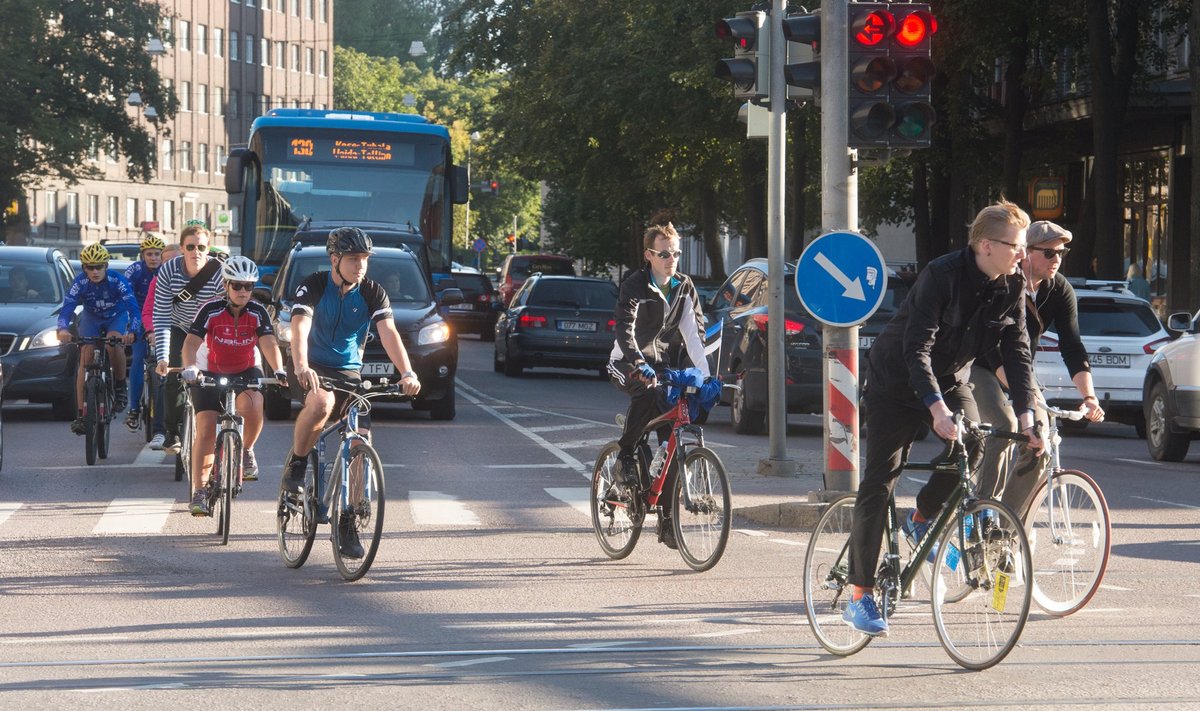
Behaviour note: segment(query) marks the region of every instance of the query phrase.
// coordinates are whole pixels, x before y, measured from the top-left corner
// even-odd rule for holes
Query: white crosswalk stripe
[[[21,508],[22,504],[18,503],[0,502],[0,524],[2,524],[18,510]]]
[[[586,487],[569,487],[565,488],[546,488],[545,491],[551,496],[570,505],[576,510],[582,513],[590,518],[591,514],[590,507],[590,488]]]
[[[447,525],[466,526],[479,525],[481,522],[477,515],[468,508],[454,496],[439,491],[409,491],[410,509],[414,522],[419,525]]]
[[[173,499],[131,499],[114,499],[103,514],[93,530],[93,534],[115,534],[156,533],[161,531],[175,503]]]

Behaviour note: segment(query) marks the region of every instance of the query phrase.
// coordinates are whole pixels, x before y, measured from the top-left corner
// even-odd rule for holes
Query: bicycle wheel
[[[1111,524],[1108,506],[1101,490],[1092,478],[1083,472],[1070,470],[1057,473],[1037,490],[1033,497],[1026,527],[1033,560],[1033,599],[1042,610],[1054,616],[1070,615],[1086,605],[1098,589],[1107,567],[1111,544]]]
[[[97,419],[97,454],[99,459],[107,459],[110,447],[110,427],[112,416],[113,397],[111,386],[105,380],[104,387],[100,388],[100,408]]]
[[[820,645],[832,654],[843,656],[854,654],[868,645],[872,638],[848,626],[842,619],[844,609],[849,600],[851,586],[848,581],[849,549],[856,495],[851,494],[832,501],[818,521],[809,540],[804,559],[803,586],[806,617]]]
[[[318,461],[315,450],[309,454],[306,475],[305,493],[301,494],[292,493],[281,486],[278,500],[277,519],[276,523],[279,553],[286,566],[290,568],[298,568],[306,562],[313,544],[317,527],[315,491]]]
[[[98,451],[99,429],[99,382],[93,378],[89,378],[85,383],[85,414],[84,418],[85,432],[85,459],[88,466],[96,464]]]
[[[703,447],[688,448],[682,469],[677,469],[672,503],[674,532],[679,552],[688,566],[697,571],[705,571],[713,567],[720,559],[726,546],[731,524],[730,518],[731,512],[730,489],[727,475],[719,458],[713,451]]]
[[[644,517],[644,507],[640,496],[627,492],[617,492],[615,486],[620,474],[619,445],[613,441],[602,449],[595,463],[591,486],[590,506],[593,529],[600,547],[608,557],[618,560],[627,557],[633,550],[639,538]]]
[[[156,387],[154,380],[157,377],[151,369],[147,368],[144,378],[140,412],[141,425],[143,430],[145,442],[149,442],[153,437],[154,406]]]
[[[937,571],[932,580],[932,604],[935,627],[941,644],[954,661],[965,668],[977,670],[989,668],[1002,660],[1017,643],[1027,618],[1031,601],[1032,564],[1027,538],[1018,518],[1008,507],[997,501],[982,498],[967,507],[965,514],[980,524],[972,526],[965,549],[959,551],[961,516],[956,515],[940,537],[933,570]],[[960,591],[965,585],[970,591],[955,602],[947,598],[948,591]]]
[[[383,467],[377,453],[368,443],[360,442],[350,448],[347,481],[338,479],[334,493],[330,522],[333,529],[332,540],[336,566],[343,578],[349,581],[359,580],[369,569],[377,552],[383,529],[385,502]],[[356,538],[363,548],[362,558],[352,558],[342,549]],[[343,470],[339,463],[334,469],[335,475]],[[342,490],[343,485],[348,486],[348,493]]]
[[[188,400],[180,415],[181,419],[179,425],[179,438],[180,452],[177,456],[175,476],[176,481],[186,481],[186,493],[190,498],[191,486],[190,479],[191,453],[193,441],[193,410]]]
[[[240,438],[235,431],[226,431],[219,434],[217,441],[213,470],[216,476],[213,480],[216,486],[212,498],[214,513],[217,520],[217,534],[221,536],[221,544],[227,546],[231,521],[232,493],[238,481],[238,474],[241,462],[241,452],[242,448]]]

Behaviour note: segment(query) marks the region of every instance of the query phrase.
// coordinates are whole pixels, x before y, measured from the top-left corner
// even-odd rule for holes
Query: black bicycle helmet
[[[365,231],[356,227],[343,227],[332,230],[329,234],[327,241],[327,252],[331,254],[371,254],[373,245],[371,238]]]

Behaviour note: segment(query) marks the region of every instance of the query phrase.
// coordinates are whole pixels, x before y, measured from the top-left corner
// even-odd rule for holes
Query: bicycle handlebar
[[[274,377],[252,378],[232,378],[224,376],[213,377],[201,374],[192,385],[204,388],[231,387],[245,389],[257,389],[267,385],[280,385],[284,382]]]
[[[1079,421],[1085,418],[1085,413],[1080,410],[1065,410],[1048,404],[1040,395],[1037,400],[1037,405],[1051,415],[1060,419],[1064,419],[1072,421]]]
[[[374,385],[373,381],[367,380],[360,381],[359,387],[355,389],[343,388],[343,382],[319,376],[318,383],[320,388],[329,391],[339,391],[366,400],[377,397],[397,395],[404,399],[411,399],[411,396],[404,394],[400,384],[390,384],[386,378],[379,380],[379,386]]]
[[[113,337],[105,336],[93,336],[83,337],[81,336],[72,340],[71,343],[78,346],[89,345],[96,345],[102,343],[114,346],[119,345],[123,345],[123,336],[117,336]]]

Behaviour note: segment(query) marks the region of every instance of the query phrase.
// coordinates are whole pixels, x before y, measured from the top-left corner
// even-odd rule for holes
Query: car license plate
[[[872,345],[876,337],[859,336],[859,349],[869,349]]]
[[[390,375],[394,373],[394,364],[389,363],[364,363],[361,372],[362,376],[369,376]]]
[[[596,332],[596,324],[593,322],[571,321],[558,321],[559,330],[565,331],[586,332]]]
[[[474,304],[464,303],[462,304],[454,304],[449,306],[449,309],[453,311],[470,311],[474,309]]]
[[[1130,356],[1127,354],[1105,354],[1090,354],[1089,358],[1092,366],[1096,367],[1131,368]]]

